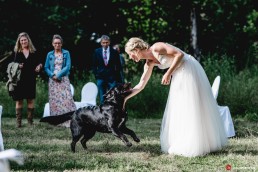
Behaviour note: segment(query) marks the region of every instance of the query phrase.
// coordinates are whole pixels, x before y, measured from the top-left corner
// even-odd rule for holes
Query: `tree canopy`
[[[174,44],[184,50],[191,52],[191,25],[190,14],[192,9],[195,8],[197,19],[198,45],[202,54],[212,53],[227,54],[237,59],[237,68],[241,69],[249,66],[257,62],[257,39],[258,13],[255,7],[255,0],[231,0],[227,1],[217,0],[180,0],[176,1],[166,0],[104,0],[79,0],[75,1],[69,0],[53,0],[49,1],[31,0],[0,0],[0,22],[1,26],[0,51],[1,54],[12,50],[19,32],[28,32],[40,55],[44,59],[47,52],[52,49],[51,42],[53,34],[60,34],[64,39],[64,48],[71,51],[73,66],[81,70],[90,70],[92,53],[95,48],[100,46],[97,40],[102,34],[110,35],[112,44],[120,43],[123,45],[130,37],[135,36],[143,38],[151,44],[157,41],[169,42]],[[4,63],[0,64],[2,73],[4,64]]]

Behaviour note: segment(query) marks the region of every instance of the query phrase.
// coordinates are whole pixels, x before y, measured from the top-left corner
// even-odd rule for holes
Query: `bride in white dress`
[[[212,94],[211,86],[205,73],[202,67],[196,59],[178,48],[163,42],[154,43],[150,48],[147,42],[135,37],[130,39],[125,46],[125,50],[129,57],[131,59],[137,62],[142,59],[146,60],[144,67],[144,71],[138,84],[133,89],[131,94],[127,97],[125,102],[130,98],[134,96],[144,89],[152,73],[153,67],[156,66],[162,69],[168,69],[161,80],[161,84],[166,85],[170,85],[170,89],[163,117],[160,134],[161,151],[170,154],[180,155],[188,157],[202,156],[212,152],[217,151],[227,144],[227,139],[226,134],[222,120],[220,116],[216,101]]]

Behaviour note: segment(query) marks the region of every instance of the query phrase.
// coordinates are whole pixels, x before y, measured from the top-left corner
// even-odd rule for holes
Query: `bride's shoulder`
[[[166,46],[166,43],[162,42],[157,42],[153,44],[152,47],[158,49],[163,47]]]
[[[163,42],[158,42],[154,43],[151,47],[152,51],[155,52],[159,52],[163,50],[165,48],[166,44]]]

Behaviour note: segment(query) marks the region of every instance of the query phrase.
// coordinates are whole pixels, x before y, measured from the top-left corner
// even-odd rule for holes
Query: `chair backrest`
[[[4,151],[4,147],[2,133],[1,127],[2,117],[1,119],[2,115],[2,108],[4,107],[0,106],[0,152],[3,151]]]
[[[24,157],[22,153],[22,152],[19,151],[15,149],[10,149],[0,152],[0,171],[3,172],[10,172],[11,170],[9,161],[12,160],[10,161],[15,161],[17,164],[22,165],[24,164]]]
[[[220,76],[217,76],[214,81],[212,85],[212,92],[215,99],[217,99],[219,90],[220,82]]]
[[[70,84],[70,85],[72,96],[74,96],[74,88],[72,84]]]
[[[1,122],[2,110],[3,108],[0,104],[0,130],[1,128]]]
[[[81,93],[81,102],[82,102],[92,105],[96,105],[96,100],[98,92],[98,89],[95,83],[91,82],[89,82],[83,86]]]

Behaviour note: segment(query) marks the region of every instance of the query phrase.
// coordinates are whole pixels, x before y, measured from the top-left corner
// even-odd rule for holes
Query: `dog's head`
[[[104,97],[104,102],[108,102],[119,103],[119,104],[124,102],[125,97],[129,95],[132,92],[131,83],[127,83],[121,84],[120,83],[118,84],[114,87],[110,89],[107,93],[103,95]]]

